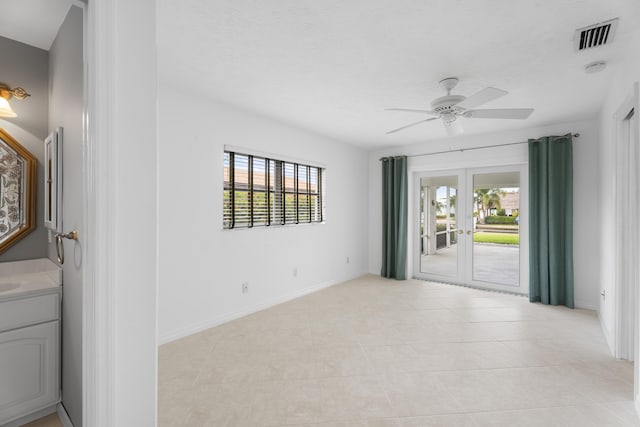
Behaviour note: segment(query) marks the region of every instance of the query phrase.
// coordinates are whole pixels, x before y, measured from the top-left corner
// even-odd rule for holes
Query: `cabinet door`
[[[38,410],[42,409],[59,402],[59,320],[42,324],[0,333],[0,425]]]

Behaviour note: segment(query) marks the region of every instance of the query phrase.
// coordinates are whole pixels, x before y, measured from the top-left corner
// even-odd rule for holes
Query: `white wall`
[[[566,123],[499,133],[450,138],[426,143],[372,152],[369,156],[370,193],[369,204],[370,219],[369,226],[369,273],[379,274],[381,265],[381,168],[378,158],[389,155],[407,155],[497,144],[511,143],[544,136],[571,133],[580,133],[580,137],[574,140],[574,258],[575,280],[575,303],[577,307],[597,309],[599,288],[599,258],[600,254],[599,235],[594,226],[598,221],[598,210],[594,205],[598,184],[598,141],[599,133],[596,119],[578,122]],[[528,151],[526,143],[505,147],[459,152],[430,156],[410,157],[408,163],[409,172],[434,170],[519,164],[527,163]],[[413,257],[409,256],[409,273],[413,274]],[[413,240],[411,235],[409,241],[409,254],[413,253]]]
[[[614,235],[612,228],[614,224],[612,216],[615,208],[615,189],[614,182],[615,170],[614,147],[614,114],[627,97],[631,95],[634,83],[640,81],[640,56],[634,53],[640,49],[640,35],[629,45],[636,48],[630,50],[625,63],[617,65],[616,73],[612,79],[612,86],[608,96],[604,101],[599,119],[600,125],[600,137],[599,155],[601,174],[599,185],[599,219],[597,224],[601,231],[602,251],[602,256],[600,278],[601,291],[605,291],[606,298],[600,298],[600,316],[604,332],[613,351],[613,336],[615,324],[615,317],[614,308],[615,304],[614,293],[614,282],[615,260]],[[633,263],[639,260],[628,260]],[[637,220],[636,217],[628,220]]]
[[[47,235],[44,225],[44,218],[42,214],[44,207],[44,190],[42,185],[44,172],[43,163],[44,153],[43,142],[47,135],[48,94],[49,82],[48,74],[49,70],[48,64],[49,56],[47,51],[6,38],[0,36],[0,52],[3,58],[13,58],[3,63],[1,81],[11,87],[22,87],[32,95],[24,100],[10,99],[11,106],[19,116],[15,118],[0,118],[0,128],[4,129],[37,159],[37,184],[35,229],[24,236],[0,255],[0,262],[47,257]]]
[[[191,94],[161,81],[159,118],[160,152],[160,210],[159,330],[160,342],[167,342],[318,288],[337,283],[367,273],[367,247],[368,165],[366,151],[211,101],[200,95]],[[223,145],[232,145],[297,159],[323,163],[326,167],[326,224],[319,224],[239,230],[222,230]],[[249,282],[249,293],[241,294],[242,282]],[[292,276],[294,267],[298,269],[297,277]]]
[[[83,121],[84,99],[83,26],[83,10],[72,5],[51,47],[49,56],[50,84],[49,107],[49,132],[53,131],[56,127],[63,127],[62,157],[64,166],[62,172],[63,198],[62,217],[64,233],[76,229],[79,234],[79,241],[65,240],[63,244],[66,252],[63,274],[64,279],[62,313],[62,402],[74,426],[79,427],[83,426],[82,393],[82,333],[83,329],[82,316],[83,287],[82,276],[83,261],[80,249],[87,238],[83,222],[84,209],[83,186]],[[55,245],[52,241],[49,245],[49,257],[53,262],[57,260]],[[43,187],[42,180],[38,185]]]

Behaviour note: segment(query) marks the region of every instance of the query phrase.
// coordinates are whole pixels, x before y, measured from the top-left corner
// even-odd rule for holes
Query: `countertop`
[[[5,285],[18,285],[12,289],[0,291],[0,301],[25,297],[35,295],[56,292],[60,292],[62,283],[62,271],[60,267],[48,259],[38,259],[0,263],[0,289]]]

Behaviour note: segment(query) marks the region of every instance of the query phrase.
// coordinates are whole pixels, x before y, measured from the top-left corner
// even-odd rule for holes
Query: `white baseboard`
[[[57,413],[63,426],[64,427],[73,427],[73,425],[62,403],[57,404]]]
[[[228,322],[254,313],[271,307],[335,285],[342,282],[342,281],[332,280],[268,299],[259,303],[234,312],[224,313],[209,320],[178,329],[163,335],[159,337],[159,345],[165,344],[176,340]],[[345,281],[351,280],[362,275],[358,275],[352,278],[348,278],[343,281]]]
[[[592,303],[581,300],[575,300],[574,302],[575,308],[591,310],[597,312],[599,311],[599,306]]]
[[[610,354],[615,357],[615,353],[614,344],[613,338],[610,335],[604,323],[600,312],[598,312],[598,318],[600,322],[601,328],[602,331],[610,351]]]

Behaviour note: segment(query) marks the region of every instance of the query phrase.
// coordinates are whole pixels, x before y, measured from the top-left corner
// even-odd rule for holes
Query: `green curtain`
[[[554,305],[563,305],[574,308],[573,235],[573,199],[572,158],[572,135],[568,134],[563,136],[552,136],[528,141],[529,153],[529,167],[530,253],[530,301]]]
[[[407,239],[407,160],[406,156],[382,158],[382,227],[382,261],[381,276],[402,280],[406,280]]]

